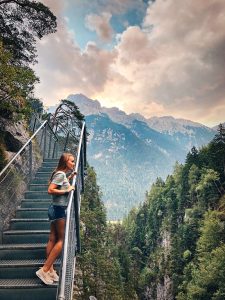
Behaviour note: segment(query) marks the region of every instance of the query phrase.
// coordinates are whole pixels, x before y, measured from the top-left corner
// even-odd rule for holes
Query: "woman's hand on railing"
[[[67,190],[67,192],[69,192],[73,190],[75,190],[75,186],[71,185],[70,185]]]

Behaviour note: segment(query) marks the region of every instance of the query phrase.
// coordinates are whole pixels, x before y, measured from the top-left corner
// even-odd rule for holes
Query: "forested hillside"
[[[168,174],[172,173],[175,162],[183,163],[188,152],[195,145],[198,149],[207,144],[214,136],[217,131],[198,123],[189,120],[177,119],[168,116],[162,117],[156,117],[148,119],[139,114],[127,114],[123,111],[115,107],[107,108],[102,106],[98,100],[92,100],[81,94],[69,95],[67,98],[78,106],[82,114],[84,114],[89,134],[88,141],[87,154],[89,163],[94,167],[97,173],[102,192],[102,198],[107,209],[107,216],[108,220],[121,220],[132,208],[136,206],[145,199],[145,193],[150,187],[157,177],[166,178]],[[54,112],[56,107],[51,107],[49,111]]]
[[[168,300],[172,299],[185,300],[220,300],[225,299],[225,163],[225,127],[220,126],[218,133],[210,144],[198,151],[193,147],[192,151],[186,156],[186,162],[182,165],[177,164],[172,175],[168,176],[165,181],[158,178],[146,196],[146,200],[137,209],[133,209],[122,223],[106,224],[105,212],[101,201],[99,189],[96,184],[96,176],[93,169],[89,169],[86,181],[86,190],[82,205],[83,237],[82,245],[83,249],[82,254],[79,260],[80,269],[78,276],[80,299],[87,299],[91,294],[98,299],[131,299]]]
[[[132,281],[139,299],[149,299],[154,300],[159,299],[198,300],[209,299],[220,300],[225,299],[225,182],[225,128],[221,125],[217,134],[211,143],[198,152],[195,148],[188,154],[184,165],[176,165],[174,173],[168,177],[164,183],[160,178],[156,180],[146,198],[145,202],[136,210],[131,211],[119,231],[124,231],[125,239],[120,239],[116,246],[123,250],[120,254],[121,270],[124,270],[125,279],[128,283]]]

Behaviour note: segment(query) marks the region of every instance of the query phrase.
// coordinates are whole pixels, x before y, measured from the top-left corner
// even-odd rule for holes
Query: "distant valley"
[[[145,192],[149,190],[152,183],[159,177],[165,179],[167,175],[171,173],[176,161],[183,163],[188,151],[194,146],[198,148],[207,143],[212,139],[215,134],[216,130],[191,121],[169,117],[155,117],[147,119],[139,114],[132,114],[128,115],[117,108],[108,108],[102,107],[99,101],[90,99],[80,94],[68,96],[68,100],[72,101],[78,106],[80,110],[86,117],[87,128],[89,133],[88,144],[88,162],[95,168],[103,195],[103,200],[107,209],[108,219],[113,220],[121,219],[132,207],[137,206],[145,197]]]

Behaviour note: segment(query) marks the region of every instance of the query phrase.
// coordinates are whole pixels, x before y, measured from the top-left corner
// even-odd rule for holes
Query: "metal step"
[[[51,199],[51,194],[50,196],[47,192],[47,190],[45,191],[26,191],[24,197],[25,195],[25,199]]]
[[[26,219],[22,218],[20,219],[12,219],[10,222],[10,230],[48,230],[50,227],[50,223],[48,219],[47,218],[41,219]]]
[[[48,208],[18,208],[16,212],[16,218],[48,218]]]
[[[38,170],[38,172],[45,172],[52,173],[54,171],[55,167],[49,166],[44,166],[42,165]]]
[[[0,245],[0,258],[1,260],[20,259],[36,259],[45,258],[46,256],[46,243],[27,243],[21,244],[17,243],[19,244],[8,244]]]
[[[53,171],[56,169],[57,165],[57,163],[52,163],[48,162],[50,163],[43,163],[41,167],[44,168],[48,168],[52,170]]]
[[[49,199],[25,199],[21,201],[21,208],[48,208],[51,202],[51,200]]]
[[[47,243],[49,236],[49,234],[50,230],[11,230],[3,232],[3,243],[7,244],[12,243],[18,244],[23,243]]]
[[[54,170],[56,168],[57,164],[47,163],[43,164],[39,167],[38,171],[40,169],[45,169],[45,168],[49,170]]]
[[[29,185],[29,191],[47,191],[48,189],[48,184],[33,184],[33,183]]]
[[[0,279],[0,299],[3,300],[51,300],[56,299],[57,285],[57,284],[50,285],[46,285],[38,278],[33,278],[31,279]]]
[[[35,273],[39,268],[43,266],[45,259],[29,259],[31,260],[25,259],[27,260],[1,260],[0,263],[0,279],[11,279],[20,278],[18,279],[27,278],[36,278],[36,274]],[[60,260],[59,258],[54,264],[55,269],[59,272]]]
[[[43,162],[44,163],[48,162],[52,163],[55,162],[57,164],[59,160],[59,158],[45,158]]]
[[[51,175],[51,172],[40,172],[38,171],[35,176],[35,179],[45,179],[49,180]]]
[[[48,185],[50,177],[50,175],[48,178],[44,178],[40,177],[39,178],[35,178],[32,180],[32,184],[44,184]]]

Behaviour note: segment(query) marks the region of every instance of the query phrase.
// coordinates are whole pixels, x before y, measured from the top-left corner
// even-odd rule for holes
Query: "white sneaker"
[[[56,271],[54,269],[51,273],[49,270],[48,274],[49,272],[50,277],[54,282],[58,282],[59,281],[59,277]]]
[[[36,273],[37,276],[47,285],[52,285],[53,283],[53,281],[51,277],[50,277],[48,272],[44,272],[43,269],[44,268],[40,268]]]

